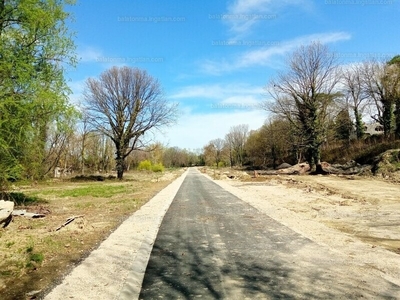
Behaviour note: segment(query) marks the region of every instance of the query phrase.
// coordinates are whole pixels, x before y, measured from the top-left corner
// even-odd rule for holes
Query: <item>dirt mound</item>
[[[344,164],[330,164],[326,162],[322,162],[322,168],[326,173],[331,174],[352,175],[366,174],[367,173],[371,171],[372,166],[370,165],[362,165],[354,161],[350,161]]]
[[[400,182],[400,149],[393,149],[385,152],[378,156],[374,160],[374,165],[372,169],[374,175],[380,176],[384,178],[395,180]]]

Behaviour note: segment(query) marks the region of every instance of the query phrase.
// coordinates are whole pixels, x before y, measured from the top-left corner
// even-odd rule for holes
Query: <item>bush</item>
[[[225,167],[225,163],[221,161],[219,162],[217,167],[220,168],[221,168]]]
[[[140,162],[137,169],[140,170],[146,170],[148,171],[152,170],[152,166],[151,161],[147,160],[145,160]]]
[[[143,160],[145,161],[141,161],[138,166],[138,170],[143,170],[157,172],[163,172],[165,168],[164,167],[162,163],[158,163],[153,165],[150,160]]]
[[[164,166],[160,163],[156,164],[152,166],[152,171],[155,172],[163,172],[164,170]]]

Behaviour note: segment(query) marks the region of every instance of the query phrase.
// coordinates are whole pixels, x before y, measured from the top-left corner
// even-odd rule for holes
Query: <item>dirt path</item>
[[[379,276],[400,285],[400,228],[400,186],[379,180],[353,177],[319,176],[306,176],[276,177],[249,179],[245,182],[227,179],[215,181],[229,191],[268,215],[303,235],[320,244],[328,246],[332,250],[345,255],[370,272],[378,270]]]
[[[144,279],[140,299],[192,299],[196,298],[217,299],[338,299],[388,299],[400,297],[400,286],[387,277],[381,276],[379,270],[373,270],[334,248],[314,242],[268,216],[268,211],[259,211],[220,187],[192,169],[188,174],[164,219],[154,245]],[[248,192],[252,199],[260,198]]]
[[[375,299],[390,292],[393,297],[400,293],[400,255],[396,253],[399,240],[399,229],[398,218],[400,210],[398,196],[400,192],[399,186],[377,180],[330,177],[277,177],[250,179],[246,181],[232,180],[223,175],[225,179],[214,181],[226,190],[248,203],[259,211],[316,243],[320,249],[325,249],[318,257],[318,262],[330,263],[323,257],[335,256],[345,269],[333,267],[333,271],[345,278],[350,274],[364,286],[368,286],[368,291],[351,285],[354,290],[352,297],[357,298],[361,295]],[[164,199],[149,202],[147,206],[130,219],[132,225],[120,227],[126,232],[121,234],[116,232],[116,237],[124,237],[128,234],[132,239],[126,246],[127,240],[123,238],[116,244],[111,240],[105,242],[105,246],[120,248],[97,256],[98,263],[84,263],[66,278],[64,286],[56,289],[45,299],[64,299],[70,297],[78,298],[83,294],[85,299],[132,299],[132,293],[138,296],[141,279],[150,249],[151,239],[140,245],[144,232],[150,232],[154,239],[163,215],[184,177],[166,194],[160,193]],[[307,245],[298,254],[304,263],[299,265],[299,271],[307,267],[307,257],[312,259]],[[321,268],[322,279],[330,280]],[[278,256],[289,261],[292,256],[284,257],[284,253]],[[137,272],[130,272],[132,266],[140,266],[134,268]],[[79,273],[86,268],[89,273]],[[97,282],[93,276],[100,276]],[[141,264],[137,265],[139,259]]]

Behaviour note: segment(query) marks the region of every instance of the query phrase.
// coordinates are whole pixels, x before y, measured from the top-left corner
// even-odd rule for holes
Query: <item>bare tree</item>
[[[229,152],[231,167],[235,165],[242,166],[244,158],[245,150],[245,145],[249,132],[248,125],[243,124],[231,127],[230,132],[226,135],[225,139]]]
[[[269,110],[288,119],[297,130],[298,134],[305,140],[306,157],[311,167],[316,166],[316,171],[321,173],[320,148],[326,137],[326,121],[329,112],[328,107],[336,97],[333,91],[340,78],[339,71],[334,55],[324,46],[319,43],[313,43],[308,46],[303,46],[293,53],[289,60],[287,73],[281,73],[276,80],[271,80],[269,91],[275,102],[271,105],[266,105]]]
[[[395,117],[395,134],[396,138],[400,138],[400,55],[395,55],[387,64],[387,78],[389,79],[392,86],[392,96],[395,107],[394,115]]]
[[[210,164],[215,164],[217,168],[219,167],[220,163],[221,162],[222,162],[225,157],[226,151],[226,145],[224,140],[220,138],[210,141],[204,148],[204,154],[206,161]]]
[[[146,143],[143,138],[144,135],[154,129],[158,129],[171,124],[176,120],[176,105],[170,104],[163,96],[159,82],[148,74],[145,70],[126,67],[114,67],[102,73],[98,79],[89,78],[86,83],[86,87],[84,95],[87,105],[87,110],[92,125],[99,131],[110,138],[113,142],[116,148],[115,158],[116,162],[117,177],[122,180],[125,167],[125,158],[134,150],[140,149],[144,148]]]
[[[374,103],[375,104],[377,113],[371,117],[382,125],[384,130],[384,135],[388,137],[394,132],[394,124],[393,120],[394,112],[394,102],[393,93],[395,92],[393,83],[387,75],[387,67],[385,62],[369,61],[363,63],[362,67],[363,77],[363,82],[365,91]]]
[[[351,109],[354,115],[355,120],[356,132],[357,139],[363,138],[364,134],[364,125],[362,119],[363,112],[365,108],[370,102],[369,100],[370,98],[364,87],[364,84],[362,68],[360,65],[354,65],[348,69],[343,72],[343,84],[344,86],[343,91],[346,102],[346,109]]]

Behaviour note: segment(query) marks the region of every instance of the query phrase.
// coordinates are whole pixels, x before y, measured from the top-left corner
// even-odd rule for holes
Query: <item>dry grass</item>
[[[140,172],[127,173],[123,181],[112,180],[100,181],[73,182],[69,180],[56,180],[40,183],[34,186],[15,186],[15,195],[24,195],[33,200],[20,205],[15,209],[25,209],[30,212],[46,214],[46,218],[34,219],[22,217],[14,217],[13,221],[7,228],[0,231],[0,298],[4,300],[9,299],[26,299],[26,293],[37,290],[43,290],[60,281],[64,275],[92,251],[121,223],[179,175],[182,171],[176,171],[159,174]],[[78,216],[73,222],[57,230],[69,217]]]

